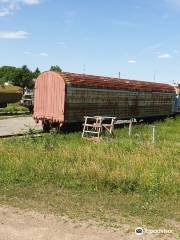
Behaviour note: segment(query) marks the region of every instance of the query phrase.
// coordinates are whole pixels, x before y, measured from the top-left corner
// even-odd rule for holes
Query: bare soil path
[[[1,120],[0,121],[0,136],[4,136],[16,134],[20,134],[28,131],[29,128],[35,129],[37,130],[42,129],[41,124],[36,124],[33,118],[31,117],[19,117],[17,118],[9,118]]]
[[[37,213],[32,211],[22,210],[16,208],[5,206],[0,206],[0,240],[117,240],[121,240],[152,239],[176,239],[172,236],[158,236],[153,234],[139,237],[135,235],[134,231],[129,231],[128,225],[123,225],[122,229],[118,230],[106,229],[107,228],[97,226],[93,224],[82,222],[73,221],[64,217],[56,217],[58,216]]]
[[[0,240],[57,240],[61,239],[62,240],[69,240],[73,239],[74,240],[78,239],[85,240],[83,239],[94,240],[107,239],[107,240],[111,239],[113,240],[120,239],[119,233],[102,229],[98,229],[90,227],[80,224],[73,223],[69,220],[63,219],[50,215],[45,215],[33,212],[29,212],[9,207],[0,207]]]

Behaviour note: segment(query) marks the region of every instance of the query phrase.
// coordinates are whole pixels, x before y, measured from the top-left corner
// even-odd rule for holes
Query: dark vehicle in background
[[[5,83],[4,85],[0,85],[0,108],[4,108],[8,106],[6,105],[10,103],[15,103],[20,101],[21,100],[23,91],[21,87],[19,87],[7,84],[7,86]]]
[[[34,107],[34,90],[26,88],[24,89],[24,93],[21,100],[21,105],[29,109],[29,110],[32,114]]]
[[[174,108],[176,109],[176,113],[180,114],[180,84],[177,85],[179,86],[175,86],[176,94],[176,99]]]

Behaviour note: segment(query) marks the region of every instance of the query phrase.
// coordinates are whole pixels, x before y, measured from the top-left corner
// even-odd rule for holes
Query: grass
[[[0,202],[7,202],[15,204],[41,208],[39,203],[45,208],[60,214],[66,214],[72,217],[89,218],[96,218],[116,224],[123,219],[119,216],[138,216],[143,223],[154,224],[161,223],[169,218],[179,222],[178,215],[180,182],[179,174],[180,160],[180,117],[175,120],[170,119],[162,123],[156,123],[156,143],[152,145],[152,127],[148,125],[142,125],[134,126],[131,139],[128,136],[128,128],[115,130],[115,139],[106,139],[98,144],[93,142],[86,141],[81,139],[80,133],[76,133],[63,135],[54,133],[45,135],[41,138],[27,137],[23,139],[16,138],[5,140],[0,140],[0,182],[1,186],[0,195]]]
[[[29,110],[25,107],[22,106],[18,103],[10,103],[12,104],[8,104],[7,107],[3,108],[0,108],[0,112],[6,112],[4,113],[11,112],[9,113],[14,112],[28,112]]]

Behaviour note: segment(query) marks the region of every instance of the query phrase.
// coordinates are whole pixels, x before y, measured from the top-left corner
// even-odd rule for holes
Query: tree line
[[[35,80],[41,73],[41,72],[38,67],[37,67],[35,71],[32,71],[25,65],[20,68],[15,67],[11,66],[4,66],[0,67],[0,85],[2,85],[7,82],[8,82],[16,86],[19,86],[23,88],[26,87],[32,89],[34,88]],[[57,65],[55,66],[51,66],[50,70],[53,71],[61,72],[63,70]]]

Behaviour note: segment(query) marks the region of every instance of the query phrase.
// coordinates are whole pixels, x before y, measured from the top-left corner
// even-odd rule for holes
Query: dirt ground
[[[42,129],[41,124],[36,124],[33,118],[31,117],[19,117],[17,118],[9,118],[1,120],[0,121],[0,136],[4,136],[14,134],[18,134],[22,133],[27,132],[29,128],[36,129]]]
[[[131,232],[128,225],[122,225],[122,228],[119,230],[107,229],[103,227],[98,226],[89,222],[82,222],[74,221],[64,217],[59,217],[52,215],[42,214],[31,211],[23,210],[7,206],[0,206],[0,240],[122,240],[131,240],[142,239],[146,240],[153,239],[165,239],[170,240],[177,239],[171,235],[161,235],[153,234],[140,236],[136,236],[133,230]]]

